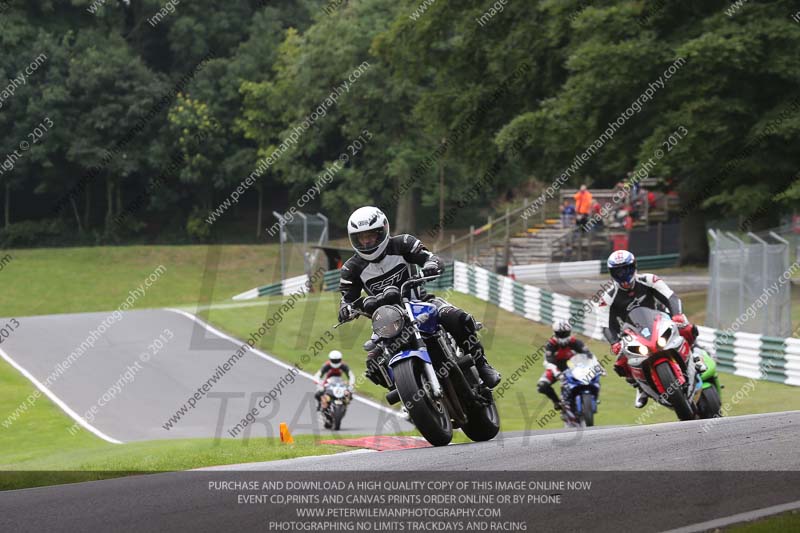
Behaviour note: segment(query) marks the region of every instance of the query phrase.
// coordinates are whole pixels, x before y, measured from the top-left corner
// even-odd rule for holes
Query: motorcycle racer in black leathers
[[[636,260],[633,254],[626,250],[617,250],[608,257],[607,265],[614,284],[603,296],[601,304],[609,306],[609,319],[608,326],[615,340],[612,344],[612,351],[617,357],[614,367],[615,372],[636,387],[637,391],[634,406],[641,409],[647,403],[648,397],[637,385],[631,376],[626,355],[620,355],[621,343],[619,339],[622,323],[626,322],[629,312],[633,309],[639,307],[665,310],[679,328],[679,332],[686,340],[692,349],[692,357],[698,372],[704,372],[706,368],[701,350],[695,344],[698,335],[697,327],[689,322],[682,311],[682,303],[678,297],[662,279],[655,275],[646,273],[639,274],[636,269]]]
[[[388,217],[377,207],[366,206],[358,209],[351,215],[347,225],[351,244],[357,254],[346,261],[341,270],[340,291],[342,295],[339,312],[339,321],[344,322],[352,318],[354,302],[361,296],[362,290],[369,295],[377,295],[390,286],[400,289],[403,283],[412,277],[420,266],[422,275],[429,276],[441,274],[445,266],[442,260],[428,250],[420,240],[409,234],[390,236]],[[445,330],[453,337],[463,352],[472,356],[481,379],[487,387],[493,388],[500,382],[500,375],[488,362],[482,345],[477,334],[479,326],[471,315],[442,299],[426,293],[422,286],[412,289],[416,298],[433,304],[438,308],[440,322]]]

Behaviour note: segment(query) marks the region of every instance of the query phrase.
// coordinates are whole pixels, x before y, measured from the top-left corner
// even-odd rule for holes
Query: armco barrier
[[[608,321],[607,308],[597,306],[599,298],[581,300],[520,283],[473,265],[456,262],[454,268],[454,290],[471,295],[531,320],[549,325],[558,320],[569,320],[576,332],[597,340],[604,340],[602,330]],[[767,380],[792,385],[800,386],[800,339],[791,338],[783,339],[739,332],[731,333],[700,326],[699,343],[717,358],[719,370],[744,377]],[[656,264],[668,265],[669,258]]]
[[[309,279],[307,275],[303,274],[292,278],[288,278],[282,282],[266,285],[249,290],[237,295],[233,296],[233,300],[245,300],[274,295],[288,295],[299,291],[308,284]]]

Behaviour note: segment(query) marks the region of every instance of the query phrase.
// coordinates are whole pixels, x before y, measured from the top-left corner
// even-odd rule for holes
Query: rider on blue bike
[[[554,409],[561,410],[561,401],[553,389],[552,385],[567,368],[567,362],[578,353],[586,353],[590,358],[594,356],[585,343],[573,336],[571,324],[566,320],[562,320],[554,324],[554,334],[548,341],[545,348],[545,359],[544,363],[545,371],[540,378],[537,385],[538,392],[548,397],[553,403]]]
[[[364,290],[369,295],[378,295],[387,287],[400,288],[404,282],[411,278],[419,267],[423,276],[439,275],[445,270],[443,261],[427,249],[420,240],[409,234],[390,236],[388,218],[380,209],[370,206],[358,208],[350,217],[347,226],[351,244],[356,254],[346,261],[341,270],[340,291],[342,295],[339,312],[339,321],[344,322],[353,317],[354,304]],[[442,299],[428,293],[421,286],[413,289],[412,298],[427,301],[439,309],[440,322],[444,328],[455,340],[464,353],[470,354],[473,358],[480,377],[486,386],[493,388],[500,382],[500,374],[489,365],[482,345],[477,335],[478,325],[471,315]]]

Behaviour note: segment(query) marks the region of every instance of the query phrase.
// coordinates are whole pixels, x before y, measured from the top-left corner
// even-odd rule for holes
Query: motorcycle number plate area
[[[415,302],[410,305],[413,316],[416,321],[418,321],[418,326],[420,330],[426,333],[435,333],[438,325],[438,310],[435,305],[421,302]]]

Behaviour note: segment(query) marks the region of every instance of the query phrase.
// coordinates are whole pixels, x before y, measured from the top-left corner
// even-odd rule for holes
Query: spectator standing
[[[560,209],[561,217],[562,228],[567,228],[572,225],[575,218],[575,214],[576,212],[574,207],[569,200],[564,200],[564,202]]]
[[[600,203],[593,199],[591,206],[591,217],[594,222],[593,229],[602,230],[603,226],[602,209]]]
[[[648,190],[646,194],[647,194],[647,199],[649,210],[651,210],[655,209],[656,205],[656,196],[654,192],[650,190]]]
[[[591,206],[593,198],[586,185],[581,185],[580,190],[574,195],[576,215],[577,213],[576,222],[578,226],[583,227],[586,223],[591,212]]]

